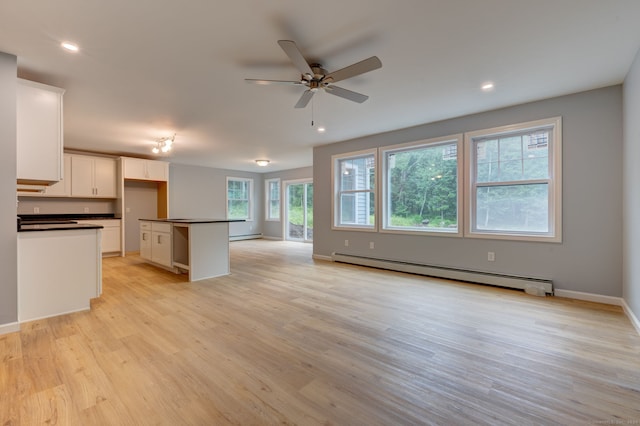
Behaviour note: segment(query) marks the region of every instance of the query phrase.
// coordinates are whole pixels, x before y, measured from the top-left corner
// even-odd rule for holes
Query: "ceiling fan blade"
[[[330,85],[325,87],[325,91],[330,94],[344,98],[358,103],[362,103],[368,99],[369,97],[360,93],[354,92],[334,85]]]
[[[304,85],[304,83],[299,81],[277,80],[252,79],[246,79],[244,80],[248,83],[263,85],[278,84],[301,85]]]
[[[304,108],[309,102],[315,93],[315,92],[310,90],[306,90],[302,95],[298,102],[296,103],[295,108]]]
[[[278,43],[293,63],[296,66],[303,76],[309,75],[309,79],[313,78],[314,73],[309,65],[306,60],[301,53],[294,41],[288,40],[279,40]]]
[[[381,68],[382,64],[378,57],[374,56],[341,69],[328,74],[324,77],[323,82],[327,82],[331,83],[336,82],[362,74]]]

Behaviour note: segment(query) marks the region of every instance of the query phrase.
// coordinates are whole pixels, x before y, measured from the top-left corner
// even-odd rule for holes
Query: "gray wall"
[[[623,296],[627,304],[634,314],[636,318],[640,318],[640,260],[640,208],[640,166],[640,51],[639,51],[624,83],[624,225]]]
[[[263,179],[262,174],[196,166],[189,166],[171,163],[170,168],[169,195],[169,206],[170,216],[177,218],[183,217],[190,218],[226,218],[226,177],[253,178],[253,207],[252,212],[253,220],[245,222],[230,224],[230,237],[257,234],[262,233],[263,213]]]
[[[335,251],[437,265],[550,279],[554,281],[555,288],[618,297],[622,296],[622,87],[616,86],[443,121],[314,148],[314,255],[329,256]],[[337,231],[331,229],[331,155],[335,154],[535,120],[556,116],[563,116],[563,243],[519,242],[510,241]],[[487,262],[487,251],[495,252],[495,262]],[[375,250],[368,249],[370,240],[375,242]],[[349,247],[344,247],[344,239],[350,239]]]
[[[17,210],[18,214],[33,214],[36,206],[39,210],[39,214],[85,214],[85,208],[89,209],[87,213],[112,214],[116,213],[115,205],[115,201],[103,199],[53,198],[55,197],[26,197],[22,196],[17,198],[19,201]]]
[[[283,225],[282,218],[284,218],[285,199],[284,188],[284,182],[290,180],[309,179],[313,178],[313,167],[306,167],[270,173],[263,173],[263,180],[279,178],[281,182],[281,220],[277,221],[264,221],[263,226],[263,235],[268,238],[283,239]],[[265,209],[264,204],[266,200],[262,200],[263,209]]]
[[[0,156],[0,229],[0,269],[2,273],[0,281],[0,325],[17,323],[17,250],[16,227],[16,109],[17,57],[0,52],[0,148],[3,152]]]
[[[125,226],[125,252],[134,252],[140,249],[139,219],[152,219],[157,218],[157,210],[158,186],[156,182],[133,181],[126,180],[124,184],[125,221],[123,225]]]

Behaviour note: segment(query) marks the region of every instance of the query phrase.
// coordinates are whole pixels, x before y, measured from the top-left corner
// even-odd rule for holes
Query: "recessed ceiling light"
[[[72,43],[68,42],[64,42],[60,45],[65,49],[72,52],[78,52],[79,50],[78,46]]]
[[[481,87],[482,90],[485,91],[489,91],[493,89],[494,87],[494,83],[490,82],[485,82]]]

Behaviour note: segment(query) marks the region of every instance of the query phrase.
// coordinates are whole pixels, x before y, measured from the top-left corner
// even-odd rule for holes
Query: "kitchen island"
[[[18,321],[25,322],[90,309],[90,300],[100,296],[102,289],[101,236],[102,226],[60,222],[58,223],[35,223],[21,224],[18,229],[17,241],[18,255]]]
[[[211,219],[140,219],[140,256],[151,263],[177,273],[184,272],[189,273],[189,281],[196,281],[230,274],[229,253],[229,222],[240,222],[245,220]]]

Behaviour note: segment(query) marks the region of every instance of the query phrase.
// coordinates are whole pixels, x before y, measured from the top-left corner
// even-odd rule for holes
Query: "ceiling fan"
[[[315,63],[309,64],[303,56],[293,40],[280,40],[277,42],[301,73],[300,81],[245,79],[245,82],[264,85],[273,84],[282,84],[307,86],[307,88],[299,100],[295,105],[295,108],[304,108],[319,89],[324,89],[327,93],[353,101],[358,103],[362,103],[368,99],[366,95],[348,90],[334,85],[334,83],[381,68],[382,64],[378,57],[374,56],[336,71],[329,73],[319,64]]]

